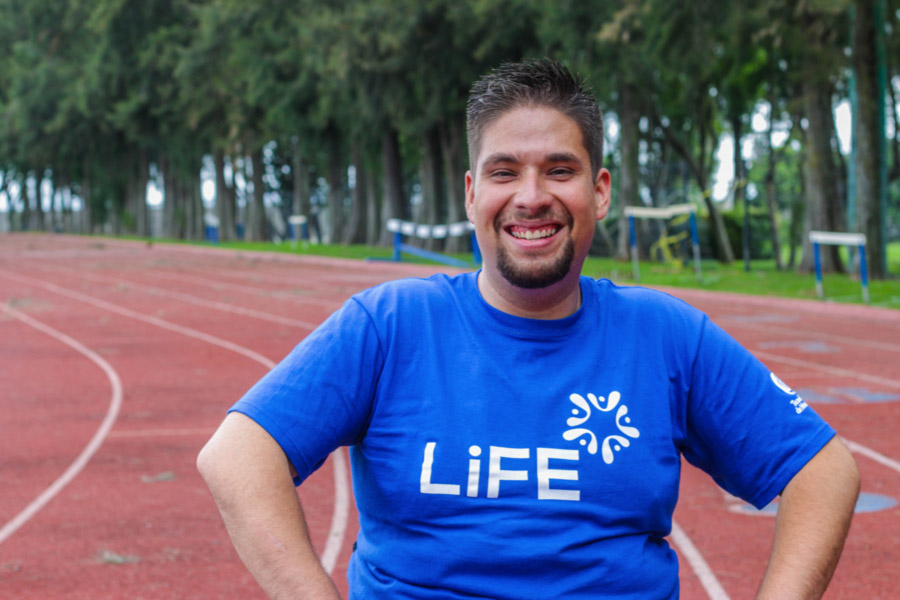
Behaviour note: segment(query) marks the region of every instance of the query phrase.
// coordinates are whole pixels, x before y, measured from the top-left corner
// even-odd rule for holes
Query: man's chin
[[[574,255],[574,243],[570,237],[559,255],[542,262],[515,262],[503,247],[497,249],[497,266],[498,270],[505,280],[514,286],[524,289],[539,289],[549,287],[565,279],[571,271]]]

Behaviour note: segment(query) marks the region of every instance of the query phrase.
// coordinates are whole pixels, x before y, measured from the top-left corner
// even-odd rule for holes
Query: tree
[[[886,274],[886,258],[883,251],[884,237],[882,199],[887,182],[886,169],[885,122],[885,85],[884,74],[879,72],[879,51],[884,52],[884,16],[879,9],[883,9],[883,3],[878,0],[856,0],[853,36],[853,63],[858,103],[856,111],[856,163],[850,167],[855,169],[857,211],[856,215],[857,229],[867,236],[866,255],[869,273],[872,278],[883,279]],[[880,66],[884,68],[883,59]]]

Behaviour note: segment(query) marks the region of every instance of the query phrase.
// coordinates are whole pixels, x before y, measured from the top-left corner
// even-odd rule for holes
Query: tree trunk
[[[215,199],[217,217],[219,221],[219,237],[220,241],[230,241],[234,239],[234,217],[233,194],[231,196],[231,201],[229,201],[229,195],[226,189],[224,152],[221,150],[216,150],[213,155],[214,168],[215,172],[215,188],[216,192]]]
[[[73,233],[78,231],[75,223],[72,202],[72,191],[70,186],[70,182],[67,181],[66,186],[63,191],[62,200],[63,226],[66,233]]]
[[[226,206],[226,210],[230,212],[232,228],[230,233],[236,239],[243,239],[243,230],[244,222],[239,212],[236,183],[236,172],[237,166],[236,161],[232,156],[227,157],[229,167],[228,171],[229,175],[225,178],[222,190],[223,198]],[[241,229],[241,236],[238,235],[238,227],[240,223]],[[223,176],[225,172],[223,167]]]
[[[366,204],[368,213],[367,218],[366,243],[370,245],[374,245],[379,244],[384,227],[381,216],[382,208],[381,199],[379,195],[379,183],[377,179],[376,172],[371,171],[366,179]]]
[[[772,137],[775,117],[774,113],[775,109],[774,102],[770,99],[769,127],[766,136],[766,143],[768,163],[765,179],[765,187],[769,221],[771,230],[771,241],[777,270],[783,270],[784,266],[783,262],[779,231],[778,206],[776,179],[776,161],[775,150],[772,145]]]
[[[149,161],[146,151],[141,151],[129,187],[129,194],[132,199],[131,203],[133,207],[135,219],[135,229],[138,236],[144,237],[148,237],[150,233],[149,228],[149,219],[146,198],[146,192],[149,175]]]
[[[857,137],[856,156],[856,188],[857,208],[856,215],[857,229],[866,235],[866,258],[869,275],[874,279],[883,279],[886,274],[882,221],[885,217],[882,213],[882,178],[881,167],[885,159],[883,139],[885,133],[880,123],[879,114],[883,100],[880,96],[877,73],[875,8],[873,0],[857,0],[856,4],[853,49],[853,60],[856,79],[858,106],[854,133]]]
[[[45,215],[43,210],[41,192],[41,183],[42,177],[36,173],[33,175],[34,183],[34,193],[31,193],[31,187],[26,185],[28,203],[32,205],[33,209],[30,214],[31,220],[29,229],[37,231],[45,231]]]
[[[409,206],[404,196],[403,187],[403,174],[397,130],[391,128],[382,135],[382,157],[384,188],[384,221],[393,218],[404,220],[409,220]],[[383,244],[388,245],[392,244],[393,234],[385,229],[383,231]]]
[[[167,157],[163,156],[159,162],[159,169],[162,174],[163,182],[163,238],[178,238],[177,215],[179,208],[176,187],[174,167],[170,165]]]
[[[19,192],[18,194],[22,207],[21,213],[20,228],[23,232],[32,229],[32,213],[30,203],[30,196],[27,190],[27,175],[22,177],[19,183]]]
[[[621,164],[618,189],[619,203],[619,213],[618,234],[615,254],[615,258],[619,260],[628,260],[630,255],[630,247],[628,219],[625,214],[625,207],[640,205],[639,190],[639,171],[640,113],[637,102],[637,90],[631,83],[623,83],[620,87],[619,117],[620,123],[620,140]]]
[[[61,230],[59,226],[60,221],[58,217],[58,212],[56,209],[56,199],[55,201],[56,192],[53,179],[52,172],[48,172],[44,178],[48,183],[48,193],[46,194],[49,213],[48,223],[50,231],[57,232]]]
[[[444,122],[439,128],[443,166],[445,176],[446,188],[447,222],[452,223],[467,221],[465,209],[465,161],[463,133],[463,124],[454,119],[448,123]],[[453,253],[464,253],[470,251],[469,236],[447,237],[445,251]]]
[[[191,222],[192,232],[192,239],[199,240],[203,240],[205,236],[205,208],[202,195],[202,183],[198,167],[192,171],[192,175],[188,180],[188,188],[192,205],[194,207],[193,218]]]
[[[334,244],[340,243],[345,223],[344,207],[346,166],[335,135],[330,136],[328,159],[328,183],[329,187],[328,202],[330,216],[329,237],[329,243]]]
[[[749,272],[751,268],[750,262],[751,258],[751,243],[752,229],[746,189],[746,178],[745,167],[741,152],[743,123],[740,114],[732,114],[730,118],[733,134],[734,151],[733,156],[734,181],[733,186],[733,200],[735,208],[739,206],[743,209],[742,240],[742,255],[745,271]]]
[[[810,56],[805,63],[806,72],[802,82],[803,104],[808,125],[804,147],[806,154],[805,185],[806,189],[806,204],[803,237],[803,254],[799,269],[810,273],[815,265],[809,234],[811,230],[836,231],[836,210],[835,200],[838,190],[834,173],[836,168],[832,152],[832,135],[833,124],[830,83],[818,73],[818,65]],[[824,246],[820,248],[821,264],[823,271],[843,271],[837,246]]]
[[[893,78],[891,78],[886,87],[889,99],[888,106],[891,107],[891,117],[893,124],[894,136],[891,140],[891,153],[892,159],[890,163],[892,165],[888,177],[888,181],[891,182],[900,177],[900,111],[893,84]]]
[[[438,130],[435,126],[423,135],[422,186],[422,222],[433,225],[444,223],[444,204],[442,179],[440,142]],[[444,239],[431,238],[425,241],[424,246],[430,251],[439,251],[443,249]]]
[[[354,186],[350,191],[351,203],[349,219],[344,234],[342,242],[346,244],[361,244],[365,242],[366,222],[367,212],[365,188],[368,176],[361,157],[359,142],[354,142],[352,149],[352,158],[355,170],[355,179]]]
[[[295,140],[293,144],[292,153],[293,189],[292,214],[297,215],[304,215],[307,219],[307,230],[310,230],[311,211],[310,200],[310,179],[309,168],[300,150],[299,143]],[[297,237],[301,237],[301,232],[297,230]]]
[[[253,150],[251,156],[246,159],[251,162],[253,190],[247,210],[246,239],[250,241],[264,241],[266,237],[266,218],[264,200],[264,182],[263,178],[264,168],[263,149],[260,147]]]
[[[87,156],[85,156],[83,165],[85,174],[81,182],[79,193],[81,201],[80,220],[80,225],[79,229],[81,233],[88,234],[92,232],[91,196],[92,194],[92,180]]]
[[[175,228],[177,239],[190,239],[190,221],[192,208],[190,204],[190,199],[184,175],[175,167],[173,174],[176,203],[175,220]]]

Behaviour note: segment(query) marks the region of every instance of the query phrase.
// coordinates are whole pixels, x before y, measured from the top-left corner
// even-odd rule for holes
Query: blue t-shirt
[[[637,287],[619,287],[606,280],[581,279],[582,308],[561,320],[532,320],[506,314],[488,305],[477,290],[476,273],[389,282],[354,296],[232,407],[256,420],[279,442],[303,481],[339,445],[349,445],[360,530],[349,570],[351,598],[537,598],[677,598],[678,560],[666,541],[678,493],[681,455],[710,474],[725,490],[760,507],[774,498],[801,467],[834,435],[834,431],[762,364],[699,311],[665,294]]]

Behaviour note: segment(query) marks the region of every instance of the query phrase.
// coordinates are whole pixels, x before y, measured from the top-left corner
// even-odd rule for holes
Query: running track
[[[3,235],[0,244],[0,599],[95,598],[259,598],[262,594],[236,558],[209,494],[194,468],[196,454],[223,417],[226,408],[350,294],[385,280],[445,270],[430,266],[356,262],[58,236]],[[708,313],[807,399],[851,445],[862,472],[864,496],[828,598],[900,599],[900,440],[895,432],[900,414],[900,311],[669,289]],[[720,491],[707,476],[686,465],[672,542],[681,559],[682,598],[751,598],[765,566],[774,520]],[[299,490],[316,549],[344,592],[345,570],[356,529],[345,449],[340,450]]]

